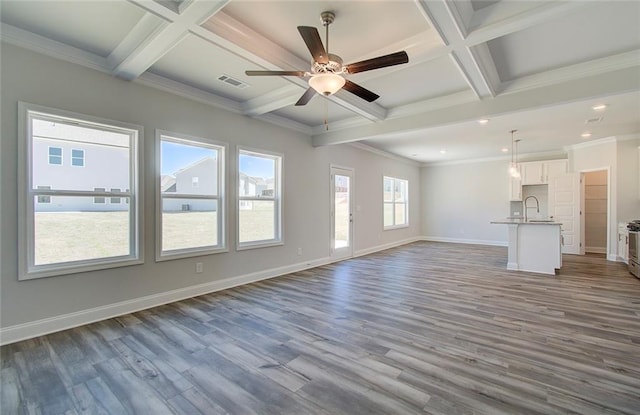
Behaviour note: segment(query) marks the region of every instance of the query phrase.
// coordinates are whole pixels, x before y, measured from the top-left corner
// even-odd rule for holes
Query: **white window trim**
[[[142,126],[23,102],[18,102],[19,163],[18,180],[19,193],[18,202],[18,222],[19,228],[18,237],[19,257],[18,280],[26,280],[126,266],[144,263],[143,200],[141,189],[143,158],[143,142],[144,135]],[[106,129],[131,129],[133,137],[130,149],[130,192],[121,192],[120,196],[130,198],[129,216],[130,226],[129,245],[131,249],[130,254],[122,256],[65,262],[53,264],[34,265],[34,197],[38,195],[65,196],[96,196],[94,191],[66,191],[50,190],[44,191],[34,190],[31,175],[33,159],[31,121],[32,115],[42,118],[51,117],[55,119],[66,118],[85,125]],[[108,197],[115,193],[105,192],[103,196]]]
[[[236,209],[236,251],[285,245],[284,244],[283,209],[282,189],[284,181],[284,155],[281,153],[273,152],[266,150],[240,146],[236,146],[236,181],[235,185],[236,199],[235,203]],[[252,153],[259,157],[272,157],[277,160],[275,168],[274,187],[274,197],[240,197],[239,192],[240,174],[239,157],[242,152],[247,153]],[[239,239],[240,231],[240,201],[266,201],[274,200],[274,227],[276,237],[273,239],[247,242],[241,243]]]
[[[228,182],[227,165],[226,160],[228,152],[228,144],[223,142],[164,130],[156,129],[155,137],[156,163],[155,183],[156,195],[156,262],[185,258],[228,252],[228,232],[226,224],[227,201],[226,190]],[[161,145],[164,136],[166,141],[173,141],[177,143],[183,143],[183,141],[191,141],[219,151],[218,163],[218,196],[213,199],[218,200],[218,221],[217,238],[219,242],[217,246],[198,247],[166,251],[162,252],[162,194],[160,189],[161,175]],[[186,198],[197,198],[197,195],[177,195]]]
[[[383,193],[382,201],[383,209],[383,215],[382,219],[384,231],[389,230],[400,229],[409,227],[409,183],[408,179],[404,179],[396,177],[391,176],[383,175],[382,185]],[[406,192],[404,205],[405,215],[406,220],[404,224],[396,225],[395,222],[395,212],[396,206],[403,203],[398,203],[393,200],[392,202],[388,202],[384,201],[384,183],[385,179],[390,179],[394,181],[393,186],[393,190],[395,195],[395,181],[404,181],[406,184]],[[392,204],[393,208],[392,216],[394,221],[394,225],[385,226],[384,221],[384,206],[387,204]]]

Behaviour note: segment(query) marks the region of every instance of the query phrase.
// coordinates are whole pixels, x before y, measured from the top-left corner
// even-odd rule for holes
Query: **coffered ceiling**
[[[1,40],[108,73],[131,82],[138,82],[308,134],[316,146],[357,142],[423,163],[505,156],[501,149],[510,145],[510,130],[517,129],[522,153],[556,152],[586,141],[640,133],[640,1],[553,1],[407,0],[305,1],[185,0],[29,1],[7,0],[1,1]],[[311,58],[296,26],[316,26],[325,40],[319,14],[328,9],[337,15],[329,30],[329,51],[351,63],[403,50],[410,56],[407,64],[348,75],[349,79],[381,96],[371,104],[344,90],[328,98],[316,95],[307,106],[293,106],[308,86],[305,79],[294,77],[247,77],[244,70],[309,70]],[[607,104],[605,110],[592,110],[595,104]],[[477,121],[483,117],[490,121],[482,126]]]

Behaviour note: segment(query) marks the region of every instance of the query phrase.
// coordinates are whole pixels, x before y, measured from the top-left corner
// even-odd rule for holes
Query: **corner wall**
[[[313,148],[309,136],[241,115],[225,111],[135,83],[124,81],[99,72],[2,43],[1,47],[2,131],[1,188],[0,197],[1,215],[0,294],[2,341],[8,342],[146,307],[328,262],[330,254],[329,215],[330,197],[329,169],[332,164],[355,168],[355,182],[354,245],[356,255],[416,240],[420,235],[420,174],[418,165],[389,158],[347,145]],[[22,101],[144,126],[143,151],[144,250],[145,263],[141,265],[25,281],[17,280],[17,225],[18,165],[17,101]],[[227,208],[229,230],[228,253],[168,261],[155,262],[155,155],[154,136],[156,128],[229,143]],[[284,154],[283,211],[284,246],[235,251],[235,157],[237,144]],[[391,231],[382,231],[382,175],[391,175],[409,180],[410,227]],[[195,274],[195,262],[203,262],[205,273]],[[296,253],[302,247],[302,256]]]

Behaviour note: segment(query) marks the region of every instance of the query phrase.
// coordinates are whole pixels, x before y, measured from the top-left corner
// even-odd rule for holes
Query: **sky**
[[[161,146],[161,175],[172,175],[179,170],[205,157],[216,157],[216,151],[212,149],[188,145],[165,141],[162,141]],[[260,157],[255,157],[243,154],[240,158],[240,170],[244,173],[250,176],[257,177],[269,178],[273,177],[274,164],[273,160]]]

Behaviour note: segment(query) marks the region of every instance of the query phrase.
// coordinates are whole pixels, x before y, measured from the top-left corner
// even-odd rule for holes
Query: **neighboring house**
[[[86,191],[127,191],[129,187],[128,167],[129,163],[129,149],[118,145],[105,145],[78,140],[34,136],[32,152],[33,156],[33,188],[48,189],[60,189]],[[123,211],[128,209],[128,199],[121,197],[77,197],[39,196],[35,203],[35,210],[39,212],[56,211]],[[104,175],[103,171],[109,171],[109,175]]]
[[[184,211],[214,211],[218,208],[213,205],[211,200],[195,199],[189,199],[187,195],[218,195],[218,190],[217,185],[218,180],[217,176],[218,172],[217,160],[212,157],[205,157],[175,172],[173,176],[163,175],[161,178],[161,186],[162,192],[166,194],[171,193],[187,196],[184,198],[163,198],[163,211],[167,212]]]

